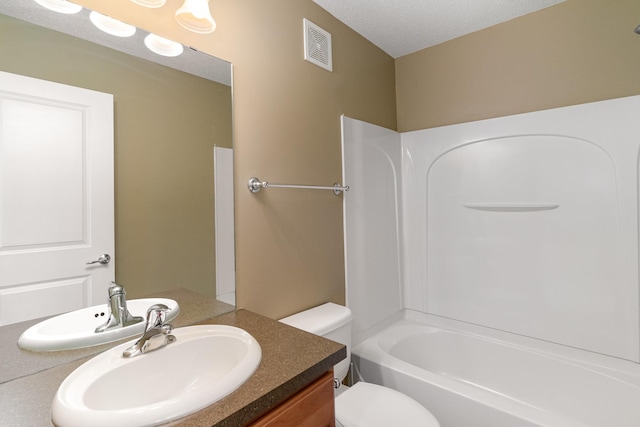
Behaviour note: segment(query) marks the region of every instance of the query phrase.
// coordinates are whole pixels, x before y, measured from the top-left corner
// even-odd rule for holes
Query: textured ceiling
[[[542,9],[562,2],[565,0],[312,0],[341,21],[393,57],[397,58],[417,51]]]

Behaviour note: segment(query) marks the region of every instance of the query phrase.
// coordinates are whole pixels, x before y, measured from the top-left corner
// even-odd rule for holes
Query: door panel
[[[13,323],[17,321],[30,319],[53,315],[78,309],[85,305],[85,289],[90,286],[90,276],[57,280],[50,280],[44,283],[22,285],[0,290],[0,321],[4,324]],[[57,301],[53,305],[51,301]]]
[[[86,265],[103,253],[114,255],[113,193],[113,95],[0,72],[0,325],[64,312],[104,302],[108,285],[114,276],[114,263]]]
[[[28,101],[2,99],[2,213],[1,217],[2,248],[26,249],[43,245],[66,245],[86,242],[84,227],[86,197],[83,155],[83,111],[64,105],[43,105]]]

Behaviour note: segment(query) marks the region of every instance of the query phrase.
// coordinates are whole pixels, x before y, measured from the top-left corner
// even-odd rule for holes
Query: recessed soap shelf
[[[559,208],[559,204],[551,203],[467,203],[462,205],[467,208],[481,211],[504,212],[526,212],[547,211]]]

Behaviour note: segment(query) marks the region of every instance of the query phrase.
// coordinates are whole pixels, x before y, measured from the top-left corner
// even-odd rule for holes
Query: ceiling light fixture
[[[152,8],[158,8],[164,6],[166,2],[166,0],[132,0],[132,2],[145,7]]]
[[[173,57],[178,56],[183,53],[184,48],[183,48],[182,44],[172,41],[156,35],[151,33],[145,37],[144,42],[147,47],[153,52],[160,55],[169,57]]]
[[[187,29],[193,32],[204,34],[213,32],[216,28],[216,24],[211,15],[209,8],[209,0],[185,0],[181,8],[176,11],[175,17],[178,23]]]
[[[133,36],[136,32],[136,26],[131,25],[94,11],[92,11],[89,16],[91,22],[99,29],[111,35],[121,37],[128,37]]]
[[[35,0],[35,2],[45,8],[59,13],[68,14],[74,14],[79,12],[82,10],[82,6],[70,2],[65,0]]]

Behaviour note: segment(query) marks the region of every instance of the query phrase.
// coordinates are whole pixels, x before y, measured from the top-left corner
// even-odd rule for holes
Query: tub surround
[[[638,308],[638,146],[640,96],[630,97],[402,133],[343,117],[344,181],[353,188],[345,199],[345,244],[348,299],[354,315],[354,361],[365,381],[389,385],[423,403],[445,427],[468,426],[639,426],[640,414],[636,409],[640,391],[640,312]],[[429,320],[425,333],[391,346],[399,332],[396,325],[369,340],[365,336],[383,325],[398,324],[397,309],[474,326],[474,338],[437,332]],[[494,330],[503,333],[498,346],[492,338]],[[516,345],[524,340],[531,349],[521,351]],[[451,368],[454,357],[466,358]]]
[[[193,324],[221,324],[239,327],[253,335],[261,345],[263,354],[261,364],[253,376],[236,391],[214,404],[200,411],[165,425],[186,427],[197,426],[237,427],[256,419],[299,391],[333,367],[338,362],[346,357],[346,350],[344,346],[288,326],[245,310],[228,311],[231,306],[183,289],[160,293],[152,296],[176,299],[181,307],[181,313],[172,323],[177,327]],[[16,345],[3,345],[0,349],[2,382],[0,386],[0,425],[52,425],[50,418],[50,406],[58,386],[72,371],[98,353],[117,344],[117,342],[91,348],[51,353],[35,353],[19,349]],[[0,337],[4,343],[16,343],[21,332],[16,331],[16,325],[0,329]],[[34,322],[22,322],[22,331]]]
[[[354,314],[354,334],[365,330],[404,308],[428,313],[640,363],[640,312],[638,308],[638,138],[640,127],[635,117],[640,106],[640,95],[610,100],[398,134],[390,130],[343,117],[345,180],[352,188],[345,200],[345,222],[348,298]]]

